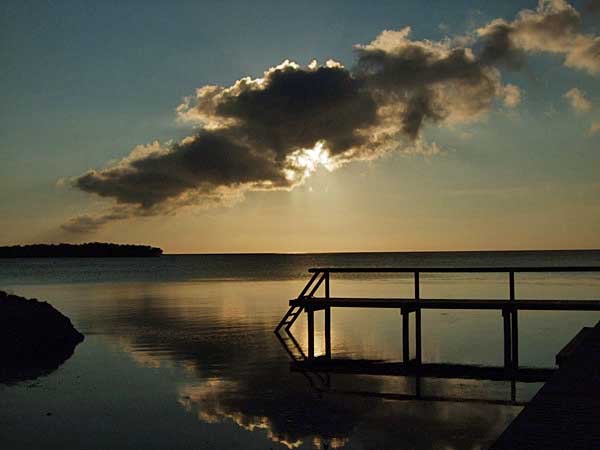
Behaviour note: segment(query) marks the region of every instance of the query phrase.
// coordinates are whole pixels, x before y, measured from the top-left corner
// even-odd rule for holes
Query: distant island
[[[162,255],[162,249],[145,245],[135,245],[92,242],[94,243],[72,244],[40,244],[8,246],[0,247],[0,258],[29,258],[52,257],[157,257]]]

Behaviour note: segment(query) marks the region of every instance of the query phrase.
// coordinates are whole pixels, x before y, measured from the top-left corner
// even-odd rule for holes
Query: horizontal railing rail
[[[600,300],[586,301],[566,301],[555,300],[543,301],[517,300],[515,293],[515,273],[569,273],[600,272],[600,266],[548,266],[526,267],[521,266],[429,267],[314,267],[307,270],[312,276],[298,297],[290,302],[290,308],[275,330],[277,332],[284,327],[288,331],[303,310],[307,313],[308,335],[308,359],[314,358],[314,312],[320,309],[325,310],[325,355],[331,357],[330,328],[330,309],[335,306],[356,307],[400,307],[402,316],[403,342],[403,360],[408,362],[410,353],[408,340],[409,314],[414,312],[416,327],[416,361],[421,364],[421,308],[473,309],[500,309],[503,315],[505,367],[518,368],[518,309],[598,311]],[[421,288],[420,275],[429,273],[450,273],[454,274],[477,273],[495,273],[508,275],[508,298],[504,300],[483,300],[479,301],[465,300],[437,299],[426,300],[422,299],[420,293]],[[368,299],[354,298],[344,299],[332,297],[330,293],[331,273],[402,273],[411,274],[414,278],[414,298],[410,299]],[[320,286],[324,286],[324,297],[314,297]]]
[[[522,267],[509,266],[505,267],[464,267],[460,268],[438,267],[402,267],[398,268],[392,267],[316,267],[307,269],[309,273],[411,273],[417,272],[422,273],[503,273],[512,272],[516,273],[535,272],[600,272],[600,266],[558,266],[536,267]]]

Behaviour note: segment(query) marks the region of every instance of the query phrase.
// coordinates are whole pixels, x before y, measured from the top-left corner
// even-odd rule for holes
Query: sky
[[[103,241],[157,245],[169,253],[403,251],[600,248],[600,1],[527,1],[341,1],[337,2],[153,1],[9,1],[0,4],[0,228],[0,244]]]

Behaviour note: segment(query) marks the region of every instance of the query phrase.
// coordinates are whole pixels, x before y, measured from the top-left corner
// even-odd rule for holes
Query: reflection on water
[[[397,395],[414,393],[416,380],[412,377],[330,374],[330,390],[315,390],[302,373],[290,372],[290,359],[271,331],[287,308],[286,300],[298,294],[306,279],[285,279],[274,281],[197,281],[34,284],[22,283],[5,286],[22,295],[46,299],[67,315],[87,337],[70,360],[52,375],[32,383],[0,387],[0,448],[216,448],[481,449],[490,444],[522,408],[517,406],[451,401],[390,400],[390,396],[351,395],[352,391]],[[499,312],[423,312],[423,361],[502,365],[502,321]],[[334,357],[379,359],[397,361],[401,358],[401,318],[398,311],[341,309],[332,311],[332,352]],[[600,318],[596,313],[523,313],[520,318],[521,361],[525,366],[552,367],[555,353],[582,327],[592,325]],[[422,297],[483,297],[506,296],[506,279],[493,275],[485,277],[423,278]],[[517,291],[520,297],[587,298],[600,297],[600,280],[589,276],[572,279],[561,275],[549,280],[542,276],[519,279]],[[510,382],[422,378],[419,388],[423,396],[511,400]],[[412,288],[409,279],[400,277],[371,280],[335,279],[332,283],[332,295],[408,296]],[[516,398],[522,402],[532,397],[540,384],[516,383]],[[292,329],[300,344],[306,345],[306,325],[303,316]],[[323,352],[322,316],[317,314],[317,352]]]

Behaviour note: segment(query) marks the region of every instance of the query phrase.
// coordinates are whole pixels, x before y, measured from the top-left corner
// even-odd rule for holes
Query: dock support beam
[[[512,347],[511,351],[512,367],[513,369],[517,370],[519,365],[518,356],[518,312],[516,308],[513,308],[511,315],[511,335]],[[510,299],[513,303],[515,300],[515,284],[514,273],[512,270],[509,274],[509,289]]]
[[[512,365],[511,346],[511,319],[510,321],[511,314],[508,309],[502,309],[503,320],[504,342],[504,365],[505,369],[509,369]]]
[[[314,358],[314,312],[312,306],[307,306],[307,313],[308,335],[308,358],[310,359]]]
[[[421,308],[417,307],[415,314],[415,350],[416,354],[415,357],[417,364],[421,364],[422,360],[421,332]],[[414,272],[414,290],[415,300],[419,300],[420,296],[419,271]]]
[[[331,309],[328,305],[324,310],[325,319],[324,317],[325,325],[325,352],[327,358],[331,358]],[[325,272],[325,297],[328,302],[330,298],[330,276],[329,272]]]
[[[502,309],[504,338],[504,367],[508,370],[518,370],[519,365],[518,350],[518,311],[513,302],[516,302],[514,271],[509,271],[509,297],[511,306]]]
[[[402,330],[403,336],[402,340],[403,346],[403,362],[408,363],[410,358],[409,343],[409,317],[410,311],[407,309],[401,308],[402,320]]]
[[[511,327],[512,329],[512,368],[517,370],[519,366],[518,343],[518,314],[515,308],[512,313]]]

